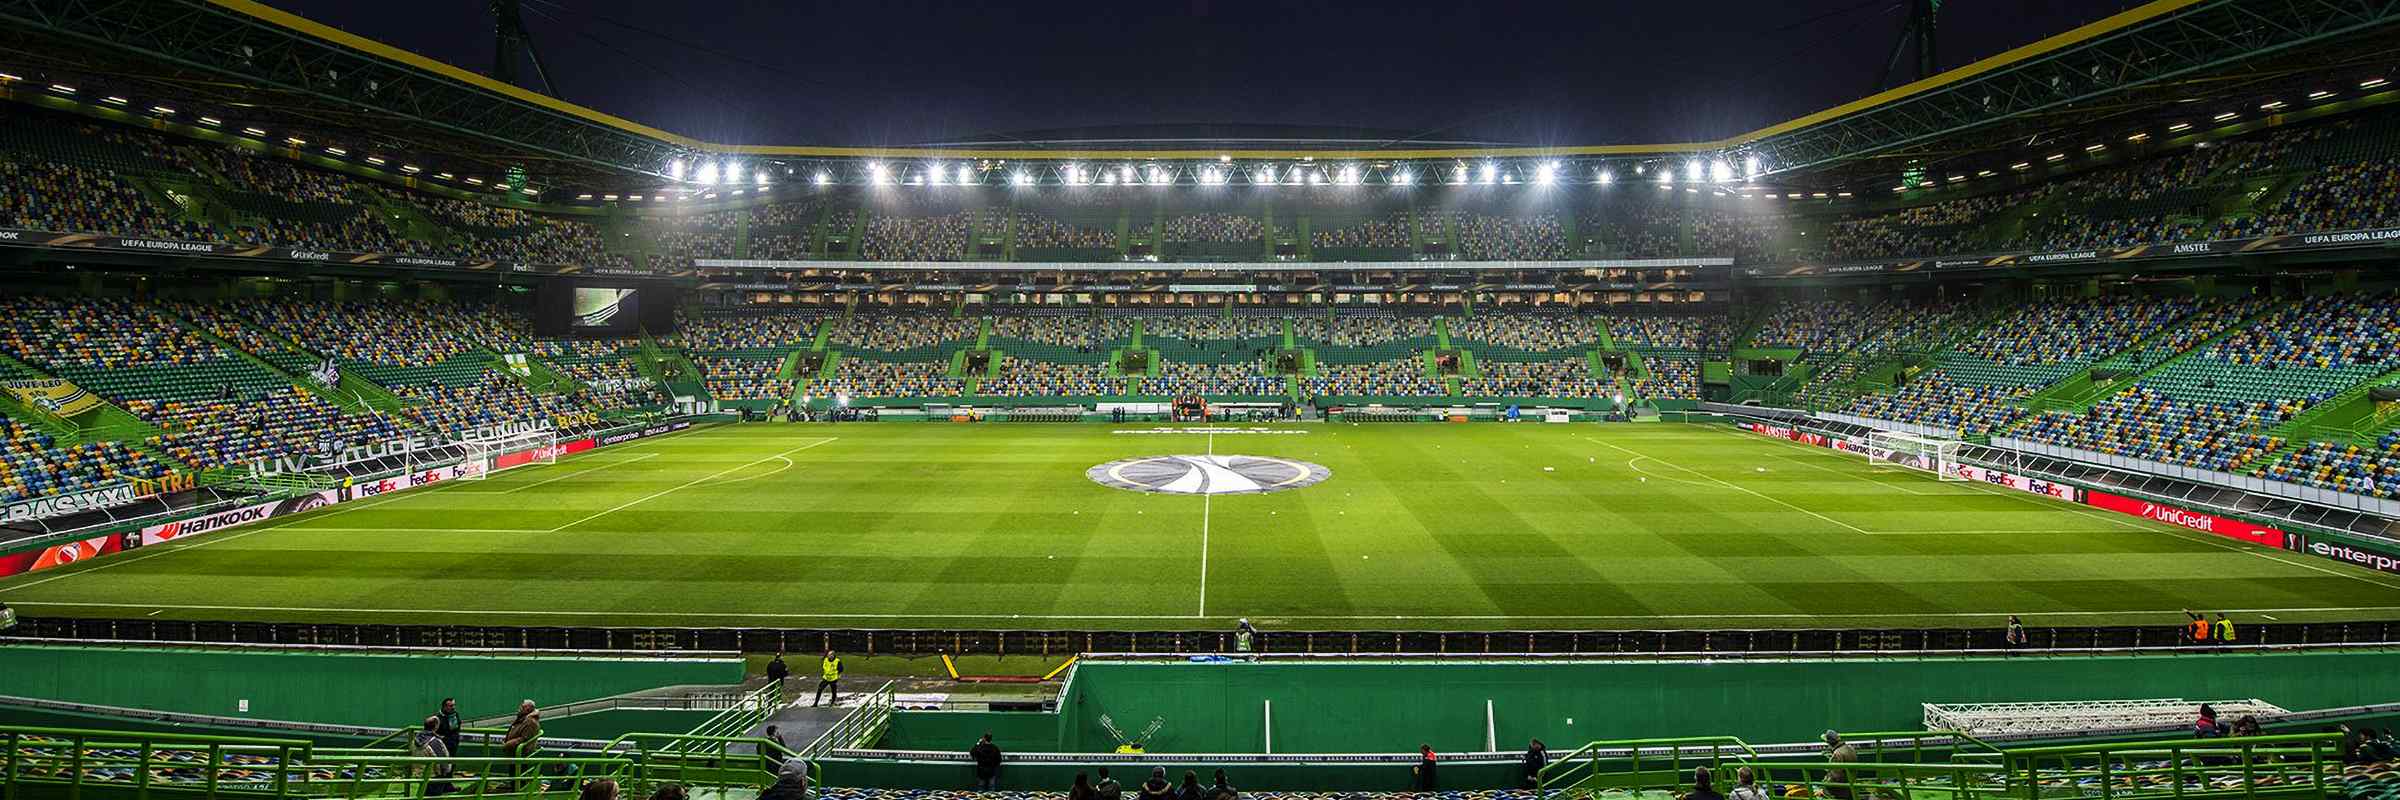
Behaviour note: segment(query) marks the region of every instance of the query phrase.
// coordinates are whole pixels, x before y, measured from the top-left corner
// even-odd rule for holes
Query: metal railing
[[[702,742],[727,737],[747,737],[752,730],[756,729],[783,704],[782,682],[770,681],[757,689],[742,695],[740,699],[712,716],[685,734],[693,742]]]
[[[1682,784],[1695,766],[1706,766],[1715,771],[1730,761],[1755,761],[1760,757],[1756,750],[1738,737],[1720,736],[1593,741],[1551,761],[1536,774],[1537,795],[1545,800],[1556,795],[1587,795],[1603,789],[1639,791],[1674,788]]]
[[[770,741],[747,737],[697,737],[675,734],[633,734],[594,750],[535,757],[448,756],[418,757],[394,747],[323,747],[297,739],[30,727],[0,727],[0,797],[23,798],[30,792],[79,800],[86,794],[140,800],[156,795],[171,797],[323,798],[522,797],[575,792],[586,780],[614,779],[625,796],[644,796],[661,783],[678,782],[689,788],[759,788],[773,782],[776,765],[793,754]]]

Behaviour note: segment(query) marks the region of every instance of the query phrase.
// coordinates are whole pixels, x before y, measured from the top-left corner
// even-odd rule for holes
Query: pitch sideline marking
[[[457,494],[478,495],[505,495],[548,484],[559,480],[614,467],[646,460],[662,454],[653,452],[640,454],[633,458],[609,462],[545,479],[537,482],[511,488],[498,490],[473,491],[463,490],[452,492]]]
[[[2122,515],[2101,511],[2080,503],[2064,503],[2054,500],[2045,502],[2026,493],[1994,487],[1975,481],[1966,481],[1965,485],[1981,493],[2001,496],[2049,509],[2067,511],[2145,533],[2166,533],[2188,541],[2193,541],[2252,556],[2329,575],[2347,578],[2391,589],[2400,589],[2399,585],[2318,565],[2280,558],[2259,547],[2248,547],[2221,541],[2213,535],[2163,523],[2144,524],[2127,519]],[[1792,446],[1803,446],[1796,443],[1783,441]]]
[[[680,485],[620,505],[545,531],[549,533],[556,533],[581,524],[666,495],[769,460],[837,441],[839,437],[822,437],[817,441],[738,465]]]
[[[1195,617],[1206,617],[1207,583],[1210,546],[1210,522],[1213,492],[1203,491],[1203,518],[1201,534],[1201,546],[1198,611]],[[1215,433],[1212,428],[1206,436],[1206,455],[1213,457],[1213,450]]]
[[[46,606],[85,608],[137,608],[182,610],[386,614],[666,618],[860,619],[1063,620],[1189,620],[1205,618],[1178,614],[932,614],[627,611],[595,610],[406,609],[285,606],[200,605],[140,603],[54,601],[20,601],[20,607]],[[2179,615],[2181,610],[2072,610],[2032,611],[2011,609],[1995,611],[1959,612],[1877,612],[1834,614],[1786,613],[1716,613],[1624,615],[1279,615],[1277,619],[1348,621],[1671,620],[1796,619],[1813,620],[1915,618],[1980,618],[2016,613],[2055,617]],[[2346,613],[2400,610],[2400,606],[2329,606],[2321,607],[2225,608],[2226,613]]]
[[[95,559],[93,566],[10,586],[0,587],[0,593],[14,591],[152,558],[190,550],[216,543],[229,541],[272,530],[284,528],[300,522],[314,520],[385,504],[410,496],[406,493],[397,493],[385,498],[356,505],[349,508],[336,508],[324,514],[306,514],[281,522],[275,522],[224,536],[205,536],[192,539],[172,540],[160,545],[153,545],[159,552],[142,552],[127,558],[111,559]]]
[[[1739,491],[1761,498],[1864,535],[1872,535],[1869,531],[1798,506],[1788,502],[1714,477],[1693,469],[1592,437],[1584,436],[1586,440],[1639,457],[1643,457],[1675,468]]]

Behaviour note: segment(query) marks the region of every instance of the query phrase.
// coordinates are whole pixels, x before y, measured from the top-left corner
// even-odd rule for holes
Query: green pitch
[[[883,424],[723,426],[602,450],[558,463],[373,499],[0,583],[0,597],[30,614],[247,620],[665,626],[1221,628],[1240,615],[1273,627],[1471,629],[1997,625],[2008,612],[2038,624],[2177,623],[2181,607],[2229,610],[2250,621],[2386,617],[2400,609],[2400,579],[2010,491],[1957,483],[1710,425],[1286,425],[1280,433],[1131,433],[1151,426]],[[1093,483],[1088,467],[1130,457],[1214,452],[1307,461],[1331,470],[1321,484],[1268,494],[1202,496],[1141,493]]]

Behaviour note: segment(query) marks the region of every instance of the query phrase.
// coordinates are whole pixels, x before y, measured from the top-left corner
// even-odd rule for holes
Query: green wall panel
[[[444,696],[457,696],[463,713],[471,718],[505,714],[526,697],[549,705],[677,684],[733,684],[744,675],[740,659],[588,658],[189,650],[142,648],[0,646],[0,671],[11,695],[116,706],[266,719],[396,726],[420,722]]]

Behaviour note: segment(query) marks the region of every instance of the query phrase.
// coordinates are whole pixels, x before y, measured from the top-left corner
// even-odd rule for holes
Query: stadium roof
[[[875,159],[963,159],[1051,165],[1077,160],[1273,162],[1279,160],[1443,161],[1529,159],[1569,162],[1568,170],[1617,162],[1706,159],[1759,164],[1770,181],[1794,188],[1885,189],[1905,167],[1939,173],[1992,167],[2059,147],[2122,146],[2126,137],[2182,124],[2235,124],[2356,97],[2360,82],[2387,75],[2400,49],[2400,4],[2366,0],[2160,0],[1914,83],[1775,125],[1710,141],[1553,147],[1335,135],[1306,141],[1256,132],[1197,139],[1188,131],[1146,137],[1133,130],[1082,136],[1070,131],[903,148],[711,143],[654,128],[521,88],[246,0],[0,0],[0,74],[0,92],[22,97],[62,82],[124,98],[124,110],[169,109],[162,122],[188,124],[204,114],[229,126],[258,128],[271,145],[289,137],[351,154],[388,153],[461,175],[501,175],[520,167],[549,191],[637,191],[658,186],[683,164],[734,158],[865,182],[864,162]]]

